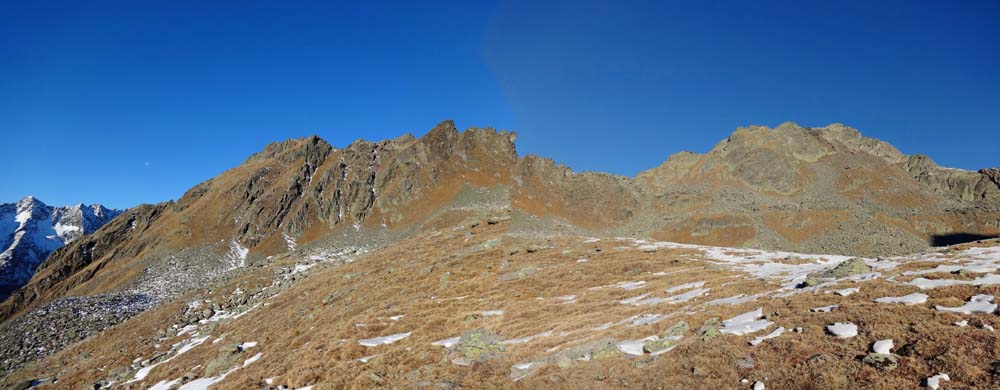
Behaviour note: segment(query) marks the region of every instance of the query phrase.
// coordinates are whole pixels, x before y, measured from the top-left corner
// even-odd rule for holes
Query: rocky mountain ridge
[[[29,280],[38,266],[53,251],[80,238],[84,235],[92,233],[119,214],[121,210],[106,208],[99,204],[87,205],[81,204],[63,207],[52,207],[29,195],[15,203],[0,204],[0,250],[0,285],[9,289],[21,286]]]
[[[534,238],[563,236],[636,237],[695,244],[876,257],[918,252],[927,249],[935,236],[972,233],[984,236],[1000,234],[1000,200],[995,170],[972,172],[939,167],[927,158],[905,155],[887,143],[863,136],[856,130],[840,124],[808,129],[788,122],[773,129],[757,126],[738,129],[704,155],[685,152],[674,155],[661,165],[632,178],[594,172],[576,172],[551,160],[531,155],[519,156],[514,145],[515,133],[476,128],[459,131],[451,121],[444,121],[419,138],[408,135],[377,142],[359,140],[340,149],[315,136],[271,144],[236,167],[195,186],[176,201],[133,207],[94,233],[60,248],[40,267],[31,281],[0,306],[0,318],[9,319],[46,303],[76,296],[132,295],[139,302],[167,302],[198,286],[205,286],[268,265],[276,256],[305,255],[313,250],[374,250],[414,236],[502,214],[509,235]]]

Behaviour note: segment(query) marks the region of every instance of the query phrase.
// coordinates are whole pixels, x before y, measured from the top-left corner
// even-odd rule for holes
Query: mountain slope
[[[691,245],[620,238],[601,239],[568,235],[539,240],[510,233],[512,221],[500,215],[428,232],[367,255],[333,256],[305,252],[274,256],[269,264],[163,305],[0,380],[4,384],[59,381],[49,388],[196,388],[229,389],[508,388],[748,388],[757,381],[776,389],[852,389],[917,388],[939,373],[948,373],[951,387],[994,388],[1000,384],[992,363],[999,360],[995,295],[999,293],[1000,243],[995,240],[925,253],[878,260]],[[831,333],[837,323],[855,326],[854,333]],[[886,339],[894,344],[881,357],[876,354]]]
[[[500,221],[512,237],[531,238],[571,236],[642,237],[689,243],[875,257],[924,251],[935,236],[972,233],[986,236],[1000,233],[1000,189],[991,170],[971,172],[939,168],[926,158],[905,156],[889,144],[862,136],[856,130],[840,125],[807,129],[788,122],[774,129],[753,127],[739,129],[705,154],[681,153],[634,178],[591,172],[577,173],[548,159],[516,154],[514,133],[474,128],[459,132],[451,121],[442,122],[419,139],[409,135],[378,142],[358,141],[339,149],[314,136],[271,144],[236,167],[194,187],[176,201],[132,208],[94,233],[57,250],[39,268],[32,280],[0,305],[0,318],[7,320],[47,303],[61,304],[73,296],[108,297],[106,301],[168,302],[202,286],[212,286],[270,266],[280,256],[323,257],[377,252],[412,237],[456,228],[490,217]]]
[[[88,206],[81,204],[65,207],[51,207],[29,195],[15,204],[0,204],[0,250],[0,289],[10,290],[26,283],[31,277],[40,263],[52,252],[60,247],[95,231],[120,213],[120,210],[108,209],[98,204]],[[0,298],[6,295],[0,292]]]
[[[803,128],[790,122],[773,129],[758,126],[739,129],[704,155],[682,153],[671,157],[661,166],[639,174],[636,179],[654,194],[656,207],[668,213],[668,221],[652,228],[651,236],[666,240],[801,251],[880,256],[915,252],[926,248],[929,238],[938,235],[965,232],[997,233],[1000,229],[1000,188],[984,174],[939,167],[924,156],[906,156],[887,143],[862,136],[857,130],[837,124],[821,128]]]

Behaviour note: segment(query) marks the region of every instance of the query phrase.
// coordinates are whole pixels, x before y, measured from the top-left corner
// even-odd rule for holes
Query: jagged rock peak
[[[269,144],[261,151],[249,157],[245,163],[252,163],[274,158],[286,163],[290,163],[295,161],[304,156],[325,158],[334,148],[328,143],[316,135],[312,135],[307,137],[287,140]]]
[[[21,199],[15,204],[0,204],[0,269],[0,286],[16,286],[24,283],[29,279],[37,266],[53,251],[60,247],[96,230],[119,214],[121,210],[108,209],[98,204],[90,205],[80,204],[64,207],[51,207],[31,195]]]

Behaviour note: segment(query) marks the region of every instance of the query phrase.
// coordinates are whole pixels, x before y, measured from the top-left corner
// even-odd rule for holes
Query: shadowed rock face
[[[995,201],[1000,200],[1000,189],[995,178],[990,176],[991,170],[983,170],[975,172],[939,167],[929,157],[922,155],[912,155],[905,163],[904,168],[914,179],[930,187],[936,191],[953,194],[967,201],[991,200]]]
[[[518,157],[513,133],[474,128],[459,132],[451,121],[443,121],[419,139],[409,135],[379,142],[357,141],[340,149],[315,136],[272,143],[237,167],[192,188],[176,201],[133,208],[93,234],[78,240],[52,254],[29,284],[0,306],[0,318],[7,318],[35,305],[64,296],[109,293],[130,287],[172,254],[196,247],[210,251],[181,261],[219,263],[236,256],[247,265],[298,246],[345,235],[363,238],[371,232],[393,232],[399,238],[505,210],[511,212],[511,233],[539,235],[570,232],[598,235],[637,236],[692,243],[874,256],[926,249],[930,235],[960,232],[991,234],[1000,230],[996,169],[972,172],[941,168],[921,156],[906,156],[887,143],[862,136],[856,130],[839,124],[809,129],[788,122],[774,129],[756,126],[739,129],[705,154],[678,153],[661,165],[632,178],[592,172],[577,173],[548,159],[532,156]]]

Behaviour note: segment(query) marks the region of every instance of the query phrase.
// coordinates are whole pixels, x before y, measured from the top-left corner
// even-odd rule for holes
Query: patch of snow
[[[258,354],[246,360],[242,366],[233,368],[218,376],[205,378],[200,378],[187,383],[181,386],[178,390],[208,390],[210,386],[220,382],[225,379],[228,375],[257,361],[264,355],[258,352]]]
[[[920,293],[914,293],[899,297],[888,297],[878,298],[873,301],[880,303],[899,303],[907,305],[912,305],[926,303],[928,295]]]
[[[886,339],[877,341],[873,345],[873,350],[875,353],[887,355],[891,353],[891,349],[893,348],[894,344],[893,339]]]
[[[370,356],[365,356],[358,359],[357,360],[358,362],[365,363],[369,362],[372,359],[379,355],[368,355]]]
[[[621,352],[629,355],[633,355],[640,356],[644,354],[643,347],[646,342],[651,341],[657,340],[657,336],[653,335],[642,339],[630,340],[624,340],[616,344]]]
[[[624,321],[629,323],[629,326],[639,326],[657,323],[658,322],[671,316],[671,314],[643,314],[628,318]]]
[[[750,343],[752,346],[756,346],[766,340],[778,337],[785,332],[785,327],[779,327],[767,335],[755,337]]]
[[[637,302],[641,301],[647,297],[651,295],[651,293],[646,293],[637,296],[625,299],[619,301],[620,304],[634,305]]]
[[[707,282],[703,281],[694,282],[688,283],[683,284],[669,288],[665,291],[667,294],[688,289],[702,287]]]
[[[941,311],[952,312],[964,314],[981,313],[993,313],[997,308],[997,304],[993,303],[994,297],[991,295],[980,294],[971,297],[967,303],[958,307],[946,307],[938,305],[934,306],[936,310]]]
[[[575,261],[578,263],[584,263],[588,261],[589,261],[589,260],[585,258],[582,258]]]
[[[725,334],[745,335],[766,329],[774,323],[762,318],[763,314],[762,308],[757,309],[723,321],[723,326],[719,332]]]
[[[849,322],[844,323],[835,323],[826,327],[827,331],[839,338],[849,338],[857,336],[857,325]]]
[[[180,336],[193,331],[197,329],[197,325],[187,325],[183,327],[178,331],[177,336]]]
[[[565,296],[560,296],[556,297],[556,299],[566,301],[572,300],[576,299],[576,295],[563,295]]]
[[[632,290],[640,288],[647,282],[644,281],[637,281],[633,282],[619,282],[614,286],[625,290]]]
[[[252,348],[258,345],[258,342],[254,341],[249,341],[251,342],[245,342],[240,344],[238,347],[241,350],[245,350],[251,348]]]
[[[705,288],[698,288],[684,293],[672,296],[665,298],[665,301],[672,304],[678,303],[685,302],[697,297],[705,295],[708,293],[709,289]]]
[[[860,289],[861,288],[854,287],[853,288],[849,288],[838,290],[833,291],[834,294],[842,296],[848,296],[853,294],[859,291]]]
[[[930,289],[958,285],[971,285],[975,286],[1000,285],[1000,275],[989,273],[971,280],[937,279],[916,278],[907,283],[907,284],[916,286],[921,289]]]
[[[403,339],[411,335],[412,332],[404,332],[406,333],[393,334],[393,335],[377,337],[366,339],[359,340],[359,344],[363,346],[370,347],[375,347],[375,346],[391,344],[395,342]]]
[[[966,320],[961,320],[963,321],[958,321],[952,324],[956,325],[954,326],[963,327],[967,327],[968,325],[968,321]]]
[[[765,385],[763,381],[756,381],[753,385],[752,390],[765,390]]]
[[[708,305],[736,305],[752,301],[757,299],[760,295],[753,295],[740,294],[729,297],[712,300],[704,304]]]
[[[316,265],[316,263],[313,263],[309,264],[295,264],[291,272],[292,273],[300,273],[310,269]]]
[[[246,264],[246,258],[250,250],[243,246],[235,240],[232,240],[230,244],[230,250],[229,252],[230,258],[233,262],[234,266],[239,267],[244,267]]]
[[[257,354],[248,359],[243,363],[243,367],[245,367],[261,359],[263,355],[262,353],[257,353]]]
[[[487,310],[481,312],[481,315],[488,317],[489,316],[500,316],[504,314],[504,310]]]
[[[168,390],[181,381],[184,378],[179,378],[169,381],[161,381],[155,384],[147,390]]]
[[[435,346],[441,346],[446,348],[450,348],[455,345],[459,342],[461,338],[458,336],[450,338],[449,338],[432,342],[431,344]]]
[[[124,384],[126,384],[138,381],[144,379],[153,369],[161,364],[168,362],[205,342],[210,336],[203,336],[205,337],[191,339],[186,342],[178,343],[178,345],[181,345],[174,354],[170,357],[157,363],[149,365],[138,370],[132,379]]]
[[[297,244],[296,240],[283,231],[282,235],[286,243],[288,249],[292,251],[296,250]]]
[[[396,316],[391,316],[388,318],[392,321],[398,321],[404,317],[404,315],[394,315]]]
[[[930,377],[926,379],[927,387],[932,390],[939,390],[942,380],[946,381],[950,381],[949,375],[945,373],[940,373]]]

